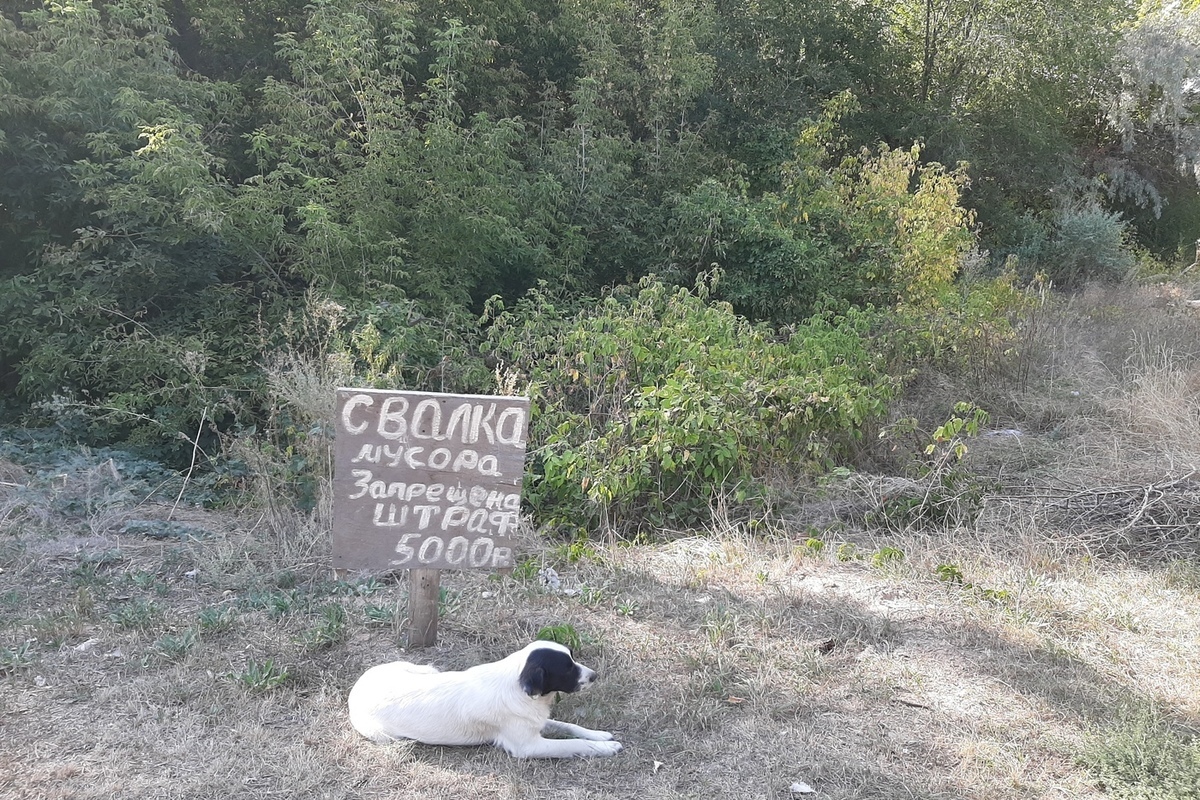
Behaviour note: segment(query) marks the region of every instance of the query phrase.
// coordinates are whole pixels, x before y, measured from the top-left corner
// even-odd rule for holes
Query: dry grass
[[[1198,572],[1138,569],[1057,552],[1035,537],[1003,546],[965,534],[904,539],[905,558],[873,565],[865,545],[849,560],[795,546],[798,533],[776,528],[768,538],[721,520],[707,534],[652,546],[600,545],[572,564],[565,548],[534,549],[528,579],[448,572],[439,646],[407,656],[453,669],[501,656],[549,625],[570,624],[583,639],[580,657],[598,669],[603,680],[586,693],[563,699],[557,716],[618,732],[627,749],[613,761],[555,764],[521,763],[490,749],[374,745],[356,736],[345,719],[345,697],[356,676],[369,665],[403,656],[404,577],[335,583],[319,568],[261,557],[260,531],[235,516],[193,514],[192,524],[209,531],[204,539],[166,544],[115,532],[62,538],[52,529],[11,527],[3,533],[0,646],[11,653],[31,642],[1,678],[0,795],[13,798],[265,797],[786,797],[793,781],[804,780],[826,797],[1099,797],[1076,757],[1084,737],[1119,707],[1140,704],[1169,709],[1179,719],[1200,720],[1200,621],[1186,611],[1200,592]],[[322,645],[312,637],[332,604],[345,609],[345,625]],[[253,688],[250,674],[270,661],[288,673],[280,686]],[[532,574],[543,563],[558,569],[560,592],[547,591]],[[936,567],[955,563],[972,587],[940,581]]]
[[[152,539],[129,527],[129,519],[164,521],[170,506],[134,506],[102,463],[48,486],[20,466],[0,464],[0,794],[4,798],[461,798],[788,798],[793,781],[809,783],[825,798],[1098,798],[1104,796],[1081,757],[1098,738],[1120,735],[1113,721],[1152,712],[1175,732],[1200,727],[1200,575],[1196,560],[1160,546],[1153,561],[1117,535],[1129,518],[1102,490],[1163,483],[1200,464],[1196,384],[1200,322],[1147,299],[1096,295],[1057,311],[1044,327],[1028,387],[1006,399],[1026,415],[994,422],[1022,428],[1022,435],[973,442],[965,469],[999,478],[977,517],[945,525],[867,526],[861,506],[883,503],[861,488],[885,483],[860,478],[774,519],[732,522],[719,511],[709,529],[650,546],[595,542],[589,550],[529,537],[513,576],[445,572],[439,645],[413,654],[402,650],[407,585],[404,575],[336,582],[328,572],[328,516],[322,504],[303,515],[279,503],[250,513],[188,511],[172,518],[188,532]],[[505,655],[550,625],[571,625],[582,641],[579,656],[602,674],[589,692],[562,699],[556,716],[617,732],[626,749],[611,761],[522,763],[491,749],[372,744],[355,735],[344,714],[347,691],[366,666],[402,657],[454,669]],[[1048,485],[1092,492],[1098,516],[1064,519],[1030,491]],[[1184,480],[1162,495],[1186,512],[1193,485]],[[562,585],[553,592],[536,578],[539,567],[557,569]]]
[[[1004,488],[993,500],[989,526],[1003,528],[1018,520],[1035,520],[1043,529],[1097,553],[1120,552],[1163,557],[1182,557],[1200,554],[1200,313],[1182,301],[1199,287],[1158,286],[1140,289],[1091,290],[1057,310],[1034,355],[1043,362],[1037,383],[1020,398],[1028,419],[1016,421],[1037,436],[1000,443],[997,463],[1010,465]],[[1013,456],[1031,450],[1047,454],[1047,441],[1052,447],[1042,469],[1013,469]]]

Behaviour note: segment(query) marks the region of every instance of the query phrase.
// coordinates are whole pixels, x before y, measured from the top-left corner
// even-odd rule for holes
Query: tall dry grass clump
[[[261,529],[269,540],[261,550],[281,565],[292,566],[318,561],[327,557],[332,519],[332,424],[336,402],[336,388],[351,383],[352,367],[349,357],[336,344],[338,331],[343,322],[344,309],[334,303],[310,298],[304,315],[291,324],[285,334],[291,344],[273,355],[263,366],[270,413],[262,431],[230,438],[226,443],[230,454],[247,465],[252,481],[252,505],[262,513],[254,535]]]
[[[1122,381],[1123,390],[1121,397],[1127,432],[1131,438],[1141,439],[1168,456],[1200,465],[1200,356],[1176,350],[1147,338],[1136,341]]]
[[[1081,467],[1091,463],[1097,474],[1133,480],[1200,468],[1200,315],[1183,300],[1188,291],[1173,285],[1092,289],[1063,308],[1061,326],[1072,330],[1057,358],[1056,374],[1064,378],[1085,401],[1081,403]]]
[[[878,442],[887,452],[823,481],[794,514],[808,531],[837,531],[837,538],[876,542],[885,540],[898,546],[930,535],[1006,545],[1015,552],[1035,541],[1055,552],[1120,553],[1169,558],[1200,552],[1200,313],[1187,301],[1200,287],[1124,285],[1091,286],[1073,295],[1029,304],[988,373],[925,371],[911,384]]]
[[[1029,413],[1012,423],[1025,434],[1006,442],[998,458],[1012,468],[1014,451],[1038,452],[1034,469],[1011,472],[987,501],[986,523],[1003,530],[1018,522],[1031,524],[1045,536],[1100,552],[1115,551],[1162,557],[1200,552],[1200,315],[1184,301],[1189,291],[1176,286],[1091,287],[1056,306],[1028,356],[1035,358],[1032,378],[1013,403]]]

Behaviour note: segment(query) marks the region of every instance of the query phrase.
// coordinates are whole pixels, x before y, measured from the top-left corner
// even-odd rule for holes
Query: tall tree
[[[87,390],[95,396],[122,395],[135,415],[162,400],[162,394],[211,367],[205,339],[228,323],[213,321],[224,314],[245,314],[237,283],[244,269],[222,241],[229,191],[220,154],[238,98],[228,85],[195,79],[181,68],[171,43],[172,30],[162,4],[116,0],[100,6],[91,3],[53,4],[0,20],[0,129],[3,133],[0,164],[8,179],[0,186],[0,245],[9,256],[0,268],[0,316],[6,321],[0,332],[0,369],[29,398]],[[236,372],[239,367],[224,363],[215,371]]]
[[[1123,32],[1114,64],[1120,82],[1110,104],[1108,119],[1116,134],[1098,155],[1096,169],[1110,198],[1127,208],[1143,230],[1148,244],[1165,253],[1184,249],[1186,259],[1200,230],[1195,221],[1200,209],[1195,190],[1200,181],[1200,3],[1175,0],[1145,2],[1137,19]]]
[[[1050,0],[1036,4],[1017,0],[903,0],[888,5],[891,29],[905,57],[906,79],[916,103],[896,109],[905,135],[925,140],[927,155],[945,163],[969,161],[975,181],[967,199],[979,211],[989,245],[1002,251],[1026,235],[1022,214],[1053,207],[1055,195],[1086,178],[1088,151],[1093,147],[1098,122],[1116,81],[1111,67],[1119,30],[1130,14],[1126,0]]]
[[[873,129],[852,118],[842,121],[845,127],[856,131],[859,144],[873,143],[884,126],[894,127],[897,96],[893,91],[893,63],[896,53],[890,41],[885,10],[875,4],[838,0],[716,0],[716,31],[711,46],[715,61],[714,87],[703,100],[717,114],[711,137],[715,144],[741,163],[755,191],[777,187],[779,166],[790,157],[794,139],[804,120],[819,113],[823,102],[847,89],[861,100],[867,119],[878,113],[887,119]]]

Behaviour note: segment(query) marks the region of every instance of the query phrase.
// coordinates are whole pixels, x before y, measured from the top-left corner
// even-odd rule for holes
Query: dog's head
[[[541,696],[559,692],[569,693],[578,691],[594,681],[597,677],[594,671],[576,662],[572,657],[570,649],[560,644],[548,641],[537,641],[525,648],[526,657],[519,679],[522,690],[530,696]]]

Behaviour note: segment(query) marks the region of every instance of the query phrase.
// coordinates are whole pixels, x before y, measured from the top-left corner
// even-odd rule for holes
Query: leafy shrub
[[[363,384],[383,388],[406,388],[450,392],[477,392],[490,385],[492,378],[477,351],[475,320],[462,311],[449,311],[439,319],[426,316],[414,301],[401,301],[372,304],[358,311],[339,338],[352,368]]]
[[[291,677],[290,670],[285,666],[276,663],[271,657],[262,662],[251,660],[243,671],[229,674],[233,680],[252,692],[263,692],[275,689],[287,682]]]
[[[834,459],[862,436],[863,426],[883,413],[895,387],[869,351],[867,317],[815,318],[778,335],[737,315],[727,303],[709,301],[712,276],[691,292],[648,278],[634,288],[617,291],[591,307],[570,314],[554,307],[545,293],[535,292],[510,312],[494,305],[491,341],[500,357],[529,380],[534,412],[531,437],[536,449],[526,494],[534,508],[555,519],[582,523],[597,516],[612,521],[645,517],[658,524],[691,522],[707,513],[709,500],[723,491],[744,499],[756,493],[756,480],[769,468],[800,468]]]
[[[958,565],[951,563],[939,563],[935,569],[935,572],[939,579],[953,585],[964,585],[964,575],[961,569]]]
[[[796,139],[791,159],[780,166],[780,190],[752,200],[743,181],[730,188],[711,178],[676,198],[672,217],[671,268],[684,274],[721,267],[726,274],[716,293],[753,319],[795,323],[823,308],[856,305],[930,307],[951,284],[975,242],[973,214],[961,205],[961,193],[969,185],[965,164],[951,170],[936,162],[921,163],[921,145],[895,150],[882,143],[844,156],[840,120],[858,109],[857,100],[846,91],[830,100],[817,119],[809,121]]]
[[[920,458],[911,466],[912,480],[900,483],[897,488],[877,496],[876,509],[868,513],[867,521],[895,529],[925,526],[950,526],[974,520],[980,511],[985,487],[977,476],[963,466],[961,462],[967,451],[966,439],[977,436],[989,418],[987,412],[968,403],[955,404],[954,414],[934,431]],[[901,420],[883,433],[887,436],[903,435],[902,430],[915,431],[915,420]]]
[[[1129,246],[1126,225],[1119,213],[1106,211],[1093,203],[1059,209],[1054,220],[1054,230],[1042,268],[1053,283],[1062,288],[1077,288],[1090,281],[1116,282],[1128,278],[1136,266],[1136,258]]]
[[[540,628],[536,635],[535,639],[555,642],[567,647],[574,651],[578,651],[582,645],[582,638],[576,628],[570,623],[562,623]]]
[[[1146,711],[1126,718],[1093,739],[1083,756],[1083,762],[1096,776],[1106,795],[1124,800],[1200,800],[1200,740],[1183,733],[1153,713]]]
[[[945,286],[923,306],[901,305],[881,318],[880,325],[888,332],[885,340],[895,369],[927,364],[950,373],[972,377],[977,383],[1002,375],[1016,354],[1015,343],[1020,327],[1040,301],[1039,281],[1027,289],[1019,288],[1015,271],[1009,270],[994,278],[967,278],[952,286]]]
[[[785,323],[805,319],[817,311],[828,297],[843,295],[849,285],[837,276],[838,253],[828,241],[801,228],[779,224],[776,201],[749,198],[743,185],[730,188],[711,178],[674,199],[671,222],[669,266],[666,276],[689,284],[696,274],[719,266],[724,272],[715,293],[751,319]]]
[[[804,540],[799,550],[806,555],[815,556],[821,554],[825,548],[825,542],[819,538],[810,536]]]
[[[1001,602],[1007,600],[1010,596],[1010,590],[981,587],[966,581],[963,571],[958,565],[951,563],[939,563],[933,571],[939,580],[964,591],[973,593],[981,599],[992,602]]]
[[[897,548],[889,546],[885,546],[873,552],[870,558],[871,563],[873,567],[881,568],[891,565],[897,564],[904,561],[905,555],[903,551]]]
[[[304,634],[303,640],[307,649],[314,650],[330,647],[342,641],[347,634],[346,627],[348,616],[343,606],[337,603],[331,603],[326,605],[321,609],[318,623]]]

